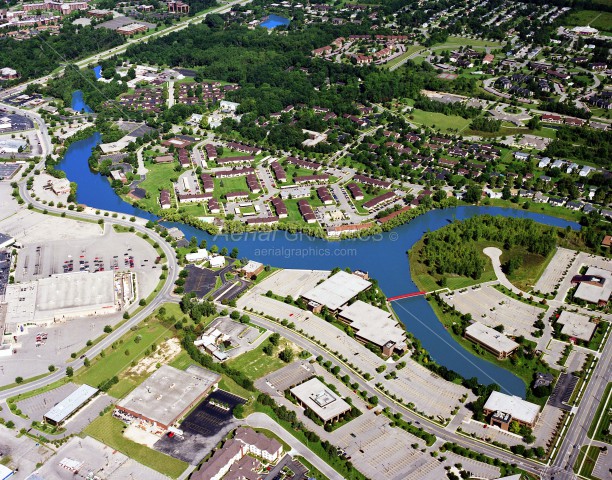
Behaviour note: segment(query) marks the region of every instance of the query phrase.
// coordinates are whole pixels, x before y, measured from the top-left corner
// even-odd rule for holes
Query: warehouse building
[[[354,274],[340,271],[302,295],[303,298],[307,301],[309,309],[316,313],[320,312],[322,306],[326,306],[330,311],[335,312],[344,306],[360,293],[370,288],[372,283]]]
[[[326,385],[316,378],[313,378],[295,387],[290,390],[304,408],[308,408],[325,423],[338,420],[346,413],[351,410],[351,406],[341,398],[331,391]]]
[[[390,313],[379,308],[366,303],[358,299],[357,301],[341,310],[338,315],[338,319],[351,326],[355,333],[355,338],[363,343],[371,343],[382,349],[384,355],[389,356],[395,353],[402,354],[406,349],[405,336],[405,332],[398,324]]]
[[[109,271],[95,273],[81,272],[55,275],[28,282],[8,285],[5,298],[8,305],[6,321],[18,325],[33,323],[40,325],[76,318],[110,314],[118,311],[117,295],[115,293],[114,272]]]
[[[42,417],[44,421],[52,425],[60,425],[91,400],[97,393],[98,389],[85,384],[84,384],[63,400],[57,404]]]
[[[117,404],[114,415],[129,422],[137,419],[146,424],[167,430],[185,415],[196,405],[212,390],[216,388],[221,376],[211,371],[199,367],[191,366],[185,372],[167,365],[163,365],[146,380]]]
[[[519,344],[515,342],[501,333],[479,322],[474,322],[466,328],[464,334],[466,338],[478,344],[501,359],[508,357],[511,353],[519,347]]]
[[[485,404],[483,408],[485,416],[490,416],[490,425],[499,427],[504,430],[508,430],[511,422],[516,421],[520,424],[533,428],[537,421],[540,409],[540,406],[526,401],[517,396],[507,395],[497,391],[493,391]]]

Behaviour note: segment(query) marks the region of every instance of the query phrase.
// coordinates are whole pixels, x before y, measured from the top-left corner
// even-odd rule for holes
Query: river
[[[189,238],[206,239],[209,246],[214,244],[231,249],[237,246],[240,258],[244,257],[282,268],[313,269],[331,269],[335,267],[365,270],[378,281],[385,294],[389,297],[418,290],[411,278],[406,251],[428,231],[439,229],[456,219],[460,220],[481,214],[529,218],[548,225],[578,229],[578,224],[553,217],[528,211],[490,207],[463,206],[444,210],[433,210],[390,232],[364,239],[329,241],[300,234],[290,234],[282,231],[213,236],[190,226],[173,223],[163,223],[168,227],[177,226]],[[525,386],[522,380],[511,373],[474,355],[460,346],[438,320],[427,301],[422,297],[401,300],[393,303],[394,310],[407,329],[418,338],[434,360],[468,378],[475,377],[482,383],[497,383],[503,392],[525,397]],[[92,151],[102,138],[98,132],[91,137],[71,144],[58,168],[66,172],[68,179],[78,183],[77,201],[91,207],[109,210],[154,220],[156,216],[132,206],[116,195],[106,178],[90,171],[87,161]]]

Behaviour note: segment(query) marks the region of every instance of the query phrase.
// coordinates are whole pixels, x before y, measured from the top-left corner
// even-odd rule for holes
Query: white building
[[[210,259],[210,264],[211,268],[220,268],[225,266],[226,264],[225,257],[221,256],[216,256],[211,258]]]
[[[194,253],[190,253],[186,254],[185,258],[187,262],[192,263],[200,262],[209,260],[211,257],[210,253],[205,249],[198,249],[198,251]]]

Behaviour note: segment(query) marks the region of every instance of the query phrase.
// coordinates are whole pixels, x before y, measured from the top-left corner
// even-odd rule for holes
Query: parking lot
[[[592,266],[608,270],[612,270],[612,260],[603,257],[581,252],[579,252],[576,256],[574,261],[568,270],[568,272],[562,280],[555,300],[564,301],[567,294],[568,290],[574,286],[571,281],[574,276],[579,274],[580,270],[583,266]]]
[[[26,331],[20,333],[15,344],[16,354],[7,357],[3,357],[0,366],[0,386],[13,383],[16,376],[27,378],[48,372],[48,366],[53,365],[61,369],[72,352],[76,352],[86,346],[87,340],[92,340],[103,334],[104,325],[115,326],[122,318],[121,312],[113,314],[94,319],[77,319],[59,323],[55,323],[48,327],[40,327],[32,326]],[[48,336],[44,342],[38,342],[36,338],[39,333],[44,333]],[[15,334],[13,325],[7,325],[7,333]]]
[[[537,341],[531,334],[534,329],[533,325],[539,314],[545,311],[544,309],[521,302],[510,297],[497,290],[492,285],[478,288],[469,288],[462,293],[458,291],[443,295],[442,299],[463,314],[471,314],[473,319],[493,328],[499,325],[503,325],[505,335],[514,336],[523,336],[528,339]]]
[[[577,252],[575,251],[559,247],[548,265],[536,283],[533,291],[538,291],[544,294],[550,294],[556,290],[556,286],[560,283],[566,272],[572,263],[576,256]]]
[[[560,428],[560,423],[564,416],[562,410],[549,404],[544,406],[539,418],[533,430],[533,433],[536,438],[534,445],[536,447],[541,446],[547,449],[551,446],[550,443],[552,442],[553,436],[557,429]]]
[[[237,304],[241,308],[251,308],[255,311],[264,313],[278,319],[287,319],[295,323],[296,329],[316,338],[321,342],[348,359],[349,363],[375,378],[380,375],[375,370],[384,363],[382,359],[341,330],[312,313],[265,296],[268,289],[281,296],[291,295],[295,298],[299,297],[299,292],[287,288],[288,284],[298,288],[301,294],[316,285],[314,278],[327,278],[320,272],[311,273],[303,271],[282,271],[266,279],[239,299]],[[397,379],[385,382],[386,387],[407,403],[412,402],[418,410],[434,416],[450,417],[451,411],[457,406],[462,395],[467,392],[465,388],[442,379],[410,358],[406,356],[407,367],[397,372]]]
[[[209,269],[197,267],[194,265],[187,265],[185,268],[189,273],[184,286],[185,292],[189,293],[194,292],[199,299],[203,297],[213,290],[216,284],[216,279],[219,273]]]
[[[322,280],[327,279],[331,272],[326,270],[282,270],[275,273],[265,280],[266,290],[256,287],[263,291],[264,295],[267,290],[271,290],[276,294],[282,297],[289,295],[293,296],[293,298],[297,298],[302,294],[313,288]]]
[[[315,375],[315,371],[313,366],[306,362],[294,362],[262,378],[258,379],[255,383],[257,388],[271,395],[284,396],[283,392],[288,389],[301,383]]]
[[[612,469],[612,455],[609,448],[605,451],[600,451],[595,465],[592,474],[596,478],[603,479],[601,480],[609,479],[611,475],[610,472]]]
[[[34,127],[33,121],[25,116],[17,114],[9,113],[4,110],[0,110],[0,125],[2,126],[0,130],[3,133],[9,133],[33,129]]]
[[[172,437],[165,436],[155,443],[154,449],[194,465],[198,463],[232,430],[239,426],[240,422],[233,417],[232,412],[234,407],[245,402],[242,398],[222,390],[217,390],[212,393],[190,413],[180,426],[184,433],[183,437],[176,436]]]
[[[556,364],[561,358],[565,349],[568,344],[555,339],[551,339],[543,354],[543,360],[547,362],[547,364],[552,365]]]
[[[167,480],[166,476],[132,460],[125,455],[89,437],[81,438],[75,437],[59,449],[56,456],[40,468],[40,476],[46,480],[71,480],[78,477],[86,478],[90,471],[107,479],[128,480],[132,479]],[[68,458],[79,463],[79,475],[67,468],[60,463]]]
[[[571,407],[565,404],[569,401],[578,380],[578,378],[573,375],[564,373],[560,375],[551,395],[548,400],[548,405],[562,409],[567,411],[571,410]]]
[[[10,457],[9,467],[19,469],[10,480],[25,480],[36,469],[37,465],[45,462],[56,453],[50,448],[33,439],[24,435],[16,436],[14,431],[0,425],[0,457],[3,461]]]

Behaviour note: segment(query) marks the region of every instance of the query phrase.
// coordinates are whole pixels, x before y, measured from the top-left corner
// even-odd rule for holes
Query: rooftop
[[[178,418],[187,408],[216,383],[220,380],[220,376],[213,372],[200,368],[191,367],[186,371],[179,370],[164,364],[139,386],[116,405],[140,414],[149,419],[163,425],[169,425],[175,422]]]
[[[562,311],[558,318],[557,322],[563,325],[561,333],[569,336],[589,342],[596,327],[595,323],[591,322],[588,316],[566,311]]]
[[[342,399],[337,396],[324,384],[316,378],[313,378],[291,389],[291,391],[300,401],[314,412],[324,421],[330,420],[350,410],[351,406]]]
[[[370,282],[356,275],[343,271],[339,271],[334,275],[302,295],[306,299],[327,306],[329,309],[334,311],[339,309],[358,294],[372,286]]]
[[[539,406],[521,399],[520,397],[508,395],[497,391],[493,391],[484,406],[484,409],[490,411],[500,411],[512,415],[513,419],[519,420],[529,424],[534,423],[540,410]]]
[[[479,322],[474,322],[466,328],[465,333],[474,339],[498,352],[510,352],[517,348],[520,345],[501,333]]]
[[[350,322],[352,328],[355,329],[358,336],[381,347],[389,341],[400,343],[404,342],[404,330],[398,326],[396,321],[392,317],[390,313],[359,300],[349,306],[344,308],[340,311],[339,316]]]
[[[593,303],[607,302],[609,299],[612,292],[612,272],[596,267],[590,266],[585,275],[599,277],[604,281],[598,285],[590,284],[592,283],[581,282],[576,290],[574,297]]]
[[[67,397],[56,405],[44,415],[44,418],[57,423],[61,423],[90,399],[98,392],[98,389],[85,384],[80,386],[77,390],[72,393]]]

